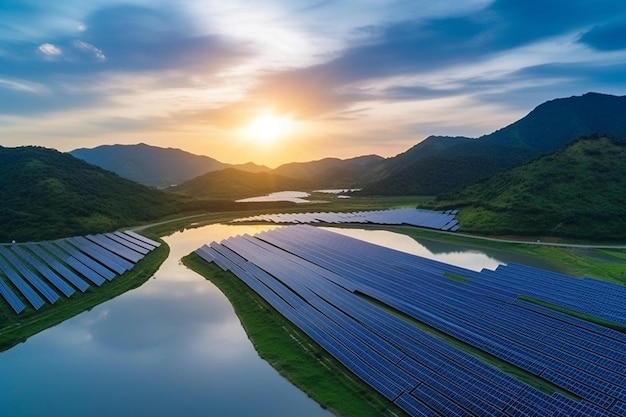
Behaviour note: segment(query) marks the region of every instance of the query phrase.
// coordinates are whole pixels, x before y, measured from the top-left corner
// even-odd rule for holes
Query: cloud
[[[60,48],[50,43],[45,43],[38,46],[37,50],[47,58],[54,58],[58,57],[62,55],[62,52]]]
[[[0,88],[11,90],[19,92],[24,92],[28,93],[37,94],[45,93],[47,90],[43,85],[36,83],[15,79],[8,79],[0,78]]]
[[[4,95],[0,108],[0,114],[38,114],[66,109],[108,104],[118,88],[101,89],[101,84],[113,78],[111,74],[131,74],[138,79],[148,73],[151,79],[156,79],[151,88],[164,89],[187,88],[198,78],[208,79],[213,75],[250,57],[254,53],[245,45],[228,40],[216,34],[197,34],[185,15],[178,11],[128,5],[98,8],[84,18],[84,29],[49,37],[45,42],[15,41],[5,42],[0,57],[0,78],[6,80],[20,80],[22,87],[28,85],[44,86],[48,93],[43,97],[35,97],[15,84],[1,83],[0,88],[12,89],[10,104]],[[121,77],[128,80],[132,77]]]
[[[626,13],[626,4],[608,0],[589,1],[574,0],[564,7],[561,0],[547,0],[540,2],[528,2],[516,0],[498,0],[481,8],[450,16],[396,21],[359,28],[357,40],[334,57],[321,64],[269,74],[261,79],[257,88],[251,91],[251,97],[257,100],[264,98],[280,107],[296,109],[307,115],[323,114],[344,109],[358,102],[394,100],[428,99],[466,94],[483,94],[486,88],[493,92],[507,90],[505,82],[518,82],[520,74],[505,73],[493,79],[464,75],[465,68],[483,65],[488,68],[489,62],[507,53],[514,60],[513,51],[553,40],[571,34],[569,44],[576,44],[576,34],[586,30],[592,25],[613,18],[616,12]],[[383,80],[388,83],[395,78],[429,76],[439,72],[457,70],[457,78],[451,85],[433,86],[426,83],[408,84],[399,80],[399,85],[383,89],[370,88]],[[621,34],[626,27],[615,24],[609,27],[597,27],[592,31],[596,40],[589,34],[583,37],[583,41],[594,42],[597,48],[614,49],[626,46],[626,34],[612,41],[612,35]]]
[[[622,19],[605,24],[596,26],[582,35],[580,38],[580,42],[600,51],[613,51],[626,49],[626,19]]]
[[[215,72],[248,56],[251,52],[242,45],[233,43],[216,35],[196,35],[185,17],[174,10],[160,9],[124,5],[105,8],[97,11],[85,20],[86,29],[80,34],[84,41],[96,47],[105,54],[110,68],[128,71],[155,70],[173,68],[179,68],[189,70],[197,70],[201,68],[206,72]]]
[[[89,43],[80,40],[76,40],[71,43],[75,48],[92,56],[101,61],[106,60],[104,53],[100,49]]]
[[[152,71],[166,69],[197,70],[202,68],[203,72],[216,72],[252,54],[245,46],[224,39],[217,35],[197,35],[182,15],[174,10],[155,9],[139,6],[122,5],[98,9],[85,18],[84,30],[71,32],[38,45],[38,52],[45,58],[58,58],[51,62],[43,62],[36,56],[29,55],[30,41],[12,42],[7,47],[7,53],[0,58],[0,73],[43,78],[47,76],[81,73],[95,73],[105,71]]]

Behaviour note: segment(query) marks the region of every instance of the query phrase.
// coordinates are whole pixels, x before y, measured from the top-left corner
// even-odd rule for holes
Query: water
[[[269,227],[215,225],[206,229],[188,230],[165,239],[171,249],[170,256],[153,278],[142,286],[31,338],[27,341],[0,355],[0,415],[4,417],[53,415],[58,416],[280,416],[292,415],[318,417],[331,415],[293,386],[258,356],[242,328],[227,299],[208,281],[179,264],[178,260],[210,239],[223,239],[235,231],[253,233]]]
[[[283,378],[257,355],[227,299],[208,281],[180,264],[179,259],[205,243],[221,240],[235,234],[260,232],[277,226],[240,226],[212,225],[175,233],[165,239],[171,249],[170,255],[153,278],[140,287],[32,337],[24,343],[0,354],[0,413],[2,417],[51,415],[96,417],[117,415],[148,416],[286,416],[320,417],[331,415]],[[504,260],[460,248],[441,246],[434,250],[403,235],[387,232],[347,229],[341,232],[403,250],[477,269],[483,267],[493,268]]]
[[[498,265],[505,263],[505,262],[489,256],[482,252],[468,249],[460,250],[453,248],[447,251],[442,251],[438,253],[434,253],[425,246],[411,237],[404,235],[387,231],[356,229],[326,228],[325,229],[348,236],[408,253],[477,271],[485,268],[494,270]]]
[[[312,201],[305,199],[311,196],[308,192],[292,191],[282,191],[268,194],[268,195],[237,200],[237,202],[268,202],[285,201],[292,202],[300,204],[305,203],[311,203]]]

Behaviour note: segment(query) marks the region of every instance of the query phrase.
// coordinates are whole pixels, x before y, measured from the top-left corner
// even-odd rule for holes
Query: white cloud
[[[21,80],[15,80],[3,78],[0,78],[0,88],[10,89],[11,90],[37,94],[47,92],[46,88],[42,84]]]
[[[93,55],[96,59],[101,61],[106,60],[106,56],[104,55],[103,51],[91,44],[80,40],[75,40],[72,44],[75,48],[83,52]]]
[[[62,52],[60,48],[50,43],[42,43],[38,48],[39,52],[41,53],[45,56],[51,58],[57,57],[62,55]]]

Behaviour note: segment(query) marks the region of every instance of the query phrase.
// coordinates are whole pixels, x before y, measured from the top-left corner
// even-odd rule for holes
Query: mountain
[[[219,171],[210,172],[179,185],[171,188],[168,191],[204,199],[208,198],[215,199],[239,199],[259,196],[278,191],[300,191],[312,189],[312,185],[309,181],[287,177],[270,172],[252,173],[242,171],[232,168]]]
[[[490,179],[468,187],[455,197],[454,201],[441,203],[462,207],[460,217],[464,231],[503,235],[507,234],[545,236],[558,236],[613,241],[626,239],[626,219],[624,215],[626,204],[626,140],[595,136],[578,140],[555,152],[508,171],[496,175]]]
[[[49,239],[74,235],[114,230],[118,228],[156,219],[178,212],[186,200],[182,197],[168,194],[122,178],[110,172],[75,158],[68,154],[40,147],[26,147],[10,148],[0,147],[0,224],[0,242]]]
[[[304,180],[309,182],[317,188],[348,188],[359,187],[377,177],[385,159],[377,155],[366,155],[358,157],[342,160],[337,158],[327,158],[315,161],[300,163],[291,163],[279,166],[272,172],[278,175]]]
[[[166,187],[178,184],[208,172],[221,170],[231,167],[250,172],[260,172],[268,170],[269,168],[251,163],[239,165],[226,164],[209,157],[197,155],[176,148],[161,148],[141,143],[136,145],[105,145],[90,149],[84,148],[73,150],[70,154],[89,163],[100,167],[126,178],[142,184],[158,187]]]
[[[532,159],[560,148],[582,136],[601,134],[614,137],[626,137],[626,96],[616,96],[593,93],[549,101],[540,105],[519,121],[492,133],[476,139],[461,137],[430,137],[407,151],[384,162],[380,180],[365,186],[361,193],[367,195],[439,195],[456,191],[505,170],[522,164]]]

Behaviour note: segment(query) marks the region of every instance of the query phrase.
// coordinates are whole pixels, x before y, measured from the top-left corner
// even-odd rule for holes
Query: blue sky
[[[284,162],[318,159],[326,156],[349,157],[364,154],[396,155],[431,134],[480,136],[515,121],[546,100],[591,92],[626,95],[626,2],[615,0],[378,1],[370,0],[265,1],[161,0],[82,1],[0,0],[0,144],[4,146],[41,145],[64,150],[114,143],[144,143],[181,148],[229,162],[253,161],[274,166]],[[290,122],[273,140],[257,140],[247,127],[263,113]]]

